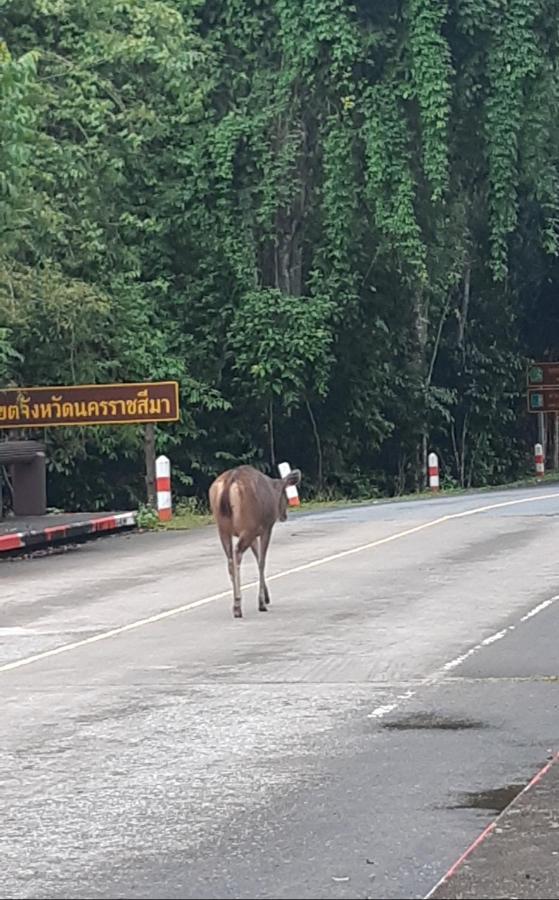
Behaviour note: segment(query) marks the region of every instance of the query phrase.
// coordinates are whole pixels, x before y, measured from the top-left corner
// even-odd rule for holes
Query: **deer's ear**
[[[302,475],[300,469],[295,469],[290,472],[283,480],[284,486],[296,486],[300,484]]]

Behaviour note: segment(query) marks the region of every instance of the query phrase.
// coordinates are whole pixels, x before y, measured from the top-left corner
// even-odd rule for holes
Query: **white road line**
[[[515,630],[516,625],[511,625],[487,637],[469,649],[464,653],[444,664],[435,676],[436,679],[460,665],[460,664],[483,648],[503,639],[506,635]],[[535,609],[541,611],[540,607],[543,608],[541,604]],[[531,614],[536,614],[534,610]],[[520,621],[524,621],[524,617]]]
[[[444,664],[442,668],[442,672],[447,672],[457,667],[481,648],[481,645],[476,645],[467,651],[453,659]]]
[[[398,696],[397,700],[406,700],[416,695],[421,688],[434,685],[440,682],[448,672],[456,668],[465,661],[485,647],[490,645],[504,638],[519,626],[513,624],[490,635],[458,656],[447,662],[433,674],[428,676],[420,682],[417,688]],[[524,623],[547,608],[559,599],[559,594],[540,603],[519,619],[519,623]],[[401,703],[393,702],[376,707],[372,712],[368,714],[368,718],[381,719],[398,708]]]
[[[492,635],[485,639],[481,642],[482,646],[486,646],[491,644],[505,637],[505,636],[510,630],[514,630],[514,626],[508,626],[508,627]]]
[[[461,512],[445,515],[386,537],[297,566],[268,577],[266,581],[275,581],[304,571],[308,571],[337,560],[378,547],[451,521],[503,508],[553,499],[559,499],[559,491],[547,494],[501,502],[472,508]],[[100,633],[82,640],[73,642],[5,664],[0,666],[0,673],[6,672],[28,666],[40,661],[138,629],[204,606],[229,596],[231,590],[226,590],[187,604],[182,605]],[[257,581],[252,581],[242,586],[243,590],[257,586]]]
[[[369,714],[367,718],[378,719],[382,718],[390,713],[396,709],[398,705],[395,701],[394,703],[387,704],[377,707]],[[410,692],[410,696],[413,696],[415,692]]]
[[[559,594],[547,600],[545,600],[524,616],[519,620],[522,622],[526,621],[533,617],[559,599]]]

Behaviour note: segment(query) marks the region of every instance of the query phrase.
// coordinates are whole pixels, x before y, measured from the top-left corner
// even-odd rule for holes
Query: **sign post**
[[[153,423],[148,423],[145,425],[144,436],[145,462],[146,468],[146,490],[148,506],[155,509],[157,496],[156,491],[156,460],[155,437],[155,427]]]
[[[541,446],[544,457],[544,459],[547,455],[547,433],[545,416],[543,412],[539,412],[538,415],[538,439]]]
[[[546,413],[553,413],[555,421],[554,438],[554,468],[559,468],[559,362],[540,362],[529,366],[527,374],[527,396],[528,412],[537,414],[538,432],[538,444],[542,446],[543,460],[547,459],[547,440]]]

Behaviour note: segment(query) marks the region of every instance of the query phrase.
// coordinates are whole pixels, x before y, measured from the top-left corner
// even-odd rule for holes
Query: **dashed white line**
[[[375,708],[372,712],[368,714],[368,717],[374,719],[378,719],[382,718],[387,715],[393,711],[398,707],[398,703],[394,702],[389,704],[381,705]],[[410,695],[412,697],[414,692],[411,692]]]
[[[505,637],[505,636],[510,630],[514,630],[514,626],[508,626],[508,627],[484,639],[481,643],[482,646],[486,646],[491,644]]]
[[[394,702],[381,705],[375,708],[367,717],[374,719],[381,719],[401,706],[400,701],[406,700],[416,695],[420,688],[437,684],[449,672],[456,668],[472,656],[484,648],[502,639],[516,629],[518,625],[512,624],[490,635],[458,656],[445,663],[434,673],[421,681],[417,689],[398,696]],[[559,594],[540,603],[520,618],[519,622],[524,623],[546,609],[559,599]]]
[[[542,611],[559,599],[559,595],[556,596],[544,601],[538,605],[524,616],[522,617],[520,621],[523,622],[528,620]]]
[[[465,652],[453,659],[444,664],[441,669],[442,673],[448,672],[457,667],[481,648],[481,643],[471,648]]]

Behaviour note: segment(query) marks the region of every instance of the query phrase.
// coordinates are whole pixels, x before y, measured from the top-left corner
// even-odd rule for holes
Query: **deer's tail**
[[[234,477],[229,477],[226,481],[220,496],[219,505],[219,512],[222,517],[227,518],[231,518],[233,513],[230,498],[230,492],[231,486],[234,480]]]

